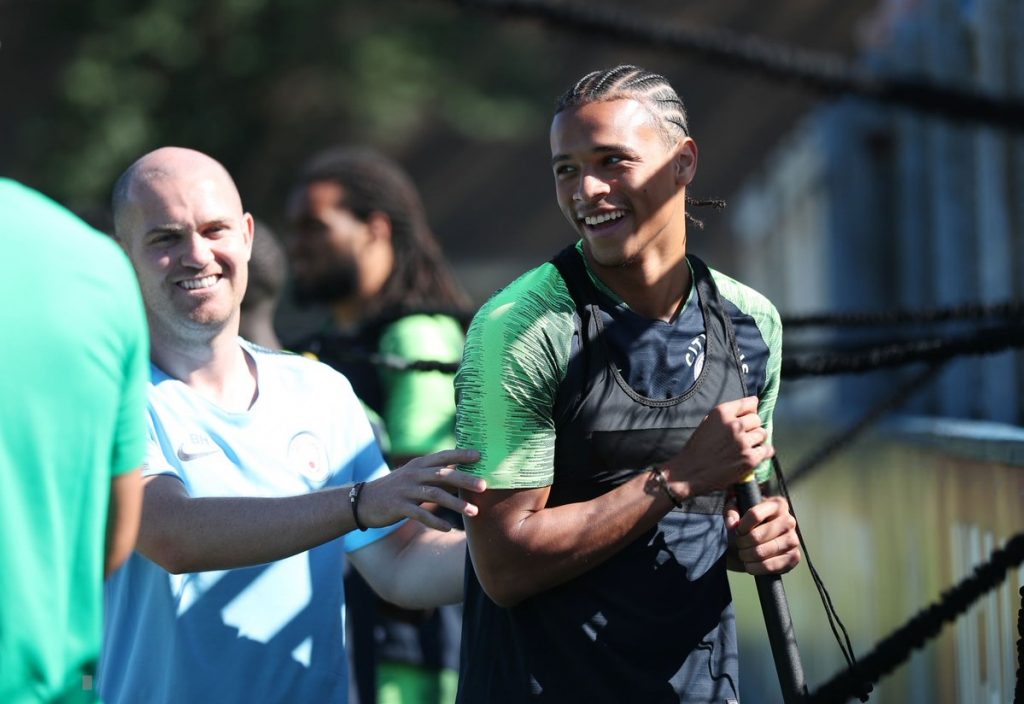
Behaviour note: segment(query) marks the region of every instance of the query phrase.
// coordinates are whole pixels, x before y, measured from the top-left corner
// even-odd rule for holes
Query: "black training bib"
[[[724,702],[738,698],[737,645],[725,565],[726,533],[722,512],[724,498],[722,493],[691,499],[613,557],[578,578],[509,609],[500,608],[485,595],[472,570],[468,567],[459,703],[466,704],[506,702],[670,703],[683,702]],[[746,395],[732,327],[708,268],[698,258],[689,257],[706,333],[705,360],[693,386],[677,397],[650,400],[633,390],[613,363],[605,328],[615,322],[606,310],[615,304],[592,284],[579,251],[572,245],[553,259],[576,304],[574,352],[558,391],[554,415],[557,429],[554,478],[549,506],[587,501],[606,492],[680,451],[712,407]]]

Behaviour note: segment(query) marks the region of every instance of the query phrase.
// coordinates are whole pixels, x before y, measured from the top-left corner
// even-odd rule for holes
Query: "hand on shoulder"
[[[468,516],[475,516],[478,512],[477,506],[459,497],[460,490],[478,493],[486,490],[486,482],[481,478],[456,469],[455,465],[474,464],[480,457],[478,450],[452,448],[414,459],[386,475],[366,484],[362,490],[358,507],[359,520],[366,526],[374,527],[390,525],[404,518],[416,520],[428,527],[443,531],[452,530],[452,525],[426,508],[422,504],[435,504]]]

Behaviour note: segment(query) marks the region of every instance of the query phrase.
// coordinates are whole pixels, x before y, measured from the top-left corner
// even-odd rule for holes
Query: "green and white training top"
[[[574,315],[576,307],[563,280],[550,261],[530,271],[494,294],[476,314],[468,334],[462,363],[455,381],[457,403],[456,440],[458,446],[481,450],[480,462],[460,468],[486,478],[490,489],[536,488],[551,485],[554,476],[555,422],[553,415],[556,396],[576,347]],[[615,323],[605,331],[621,343],[611,347],[628,350],[627,356],[615,360],[624,378],[639,393],[650,398],[669,398],[687,392],[703,365],[704,322],[693,289],[675,321],[650,320],[636,314],[590,271],[595,286],[615,303],[610,313]],[[755,290],[716,270],[711,273],[735,330],[748,391],[760,396],[759,413],[771,437],[773,412],[778,394],[781,363],[782,329],[778,313],[769,300]],[[764,481],[771,473],[768,463],[758,468],[758,479]]]

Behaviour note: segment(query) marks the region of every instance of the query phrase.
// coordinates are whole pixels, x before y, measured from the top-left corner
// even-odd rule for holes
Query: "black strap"
[[[737,371],[743,395],[748,395],[746,380],[743,370],[735,330],[730,317],[726,312],[709,268],[701,259],[691,254],[686,254],[687,259],[694,274],[695,285],[700,287],[699,292],[702,298],[707,298],[702,310],[719,315]],[[550,260],[562,277],[578,309],[593,300],[590,291],[593,285],[589,278],[582,256],[574,244],[563,249]]]
[[[705,311],[716,311],[720,318],[731,353],[736,366],[742,392],[745,397],[749,393],[747,387],[735,331],[731,318],[726,312],[717,288],[714,284],[711,271],[703,261],[692,254],[688,254],[687,258],[694,272],[696,281],[708,282],[701,292],[709,298]]]
[[[590,302],[591,298],[589,294],[591,284],[582,258],[575,244],[566,247],[553,257],[550,261],[556,268],[564,281],[569,292],[578,309]]]

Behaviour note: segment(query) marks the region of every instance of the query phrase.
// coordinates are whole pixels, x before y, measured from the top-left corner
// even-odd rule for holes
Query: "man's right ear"
[[[685,137],[677,143],[675,154],[673,161],[674,161],[677,184],[683,187],[689,186],[695,177],[698,158],[698,151],[697,146],[693,139],[689,137]]]

